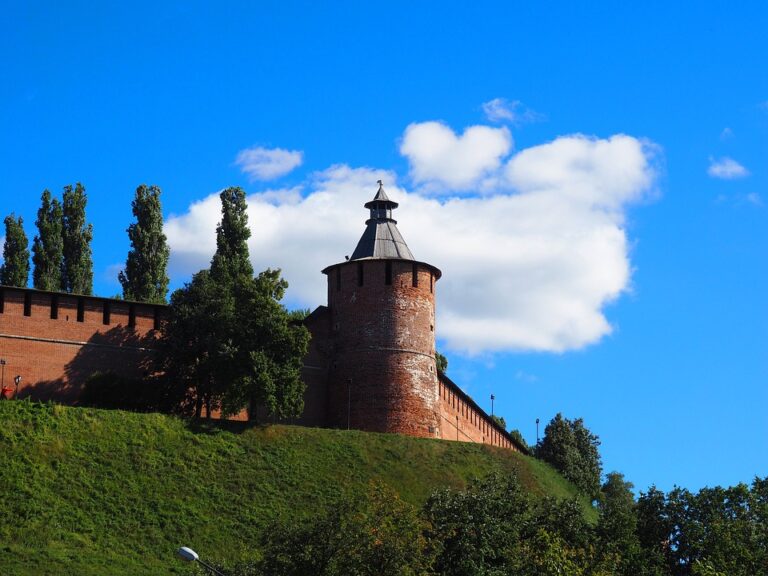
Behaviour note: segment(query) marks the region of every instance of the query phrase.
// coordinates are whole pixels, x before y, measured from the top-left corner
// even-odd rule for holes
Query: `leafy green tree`
[[[156,303],[165,303],[169,280],[166,269],[169,257],[169,250],[163,230],[163,219],[160,198],[161,190],[156,186],[147,186],[142,184],[136,190],[135,197],[132,203],[132,210],[136,221],[130,225],[127,231],[132,247],[128,254],[125,269],[119,273],[119,280],[123,288],[123,296],[127,300]]]
[[[28,282],[29,270],[29,258],[28,241],[23,226],[23,219],[12,214],[4,218],[5,230],[5,239],[3,249],[3,263],[0,267],[0,283],[7,286],[26,287]]]
[[[424,522],[413,507],[400,499],[397,493],[380,483],[374,483],[364,498],[343,498],[309,522],[300,524],[277,524],[266,531],[262,545],[262,559],[259,563],[260,572],[253,573],[289,576],[419,576],[428,574],[431,556],[424,534]]]
[[[62,226],[63,248],[62,279],[61,289],[67,292],[86,295],[92,294],[93,274],[93,267],[90,243],[92,239],[92,225],[86,222],[86,209],[87,199],[83,185],[78,182],[75,187],[65,186],[63,194],[62,210],[63,214]]]
[[[513,429],[509,431],[509,432],[512,437],[524,448],[526,453],[532,453],[531,447],[530,447],[520,431],[517,429]]]
[[[438,574],[449,576],[477,576],[505,574],[513,556],[511,552],[521,537],[521,530],[531,523],[531,504],[515,477],[496,474],[474,482],[464,491],[445,490],[434,493],[425,504],[425,515],[431,526],[428,536],[437,553],[435,568]]]
[[[229,189],[222,193],[222,220],[217,229],[217,251],[213,258],[210,271],[198,272],[189,284],[173,293],[159,348],[161,365],[170,386],[178,386],[183,411],[199,417],[204,406],[208,416],[214,409],[221,409],[225,415],[233,415],[248,407],[250,417],[256,419],[257,407],[264,407],[269,415],[281,418],[299,416],[303,411],[304,384],[301,371],[309,340],[309,332],[280,304],[288,285],[277,270],[266,270],[253,279],[246,241],[248,234],[244,195],[240,189]]]
[[[637,533],[637,516],[632,488],[632,483],[626,481],[623,475],[617,472],[612,472],[606,475],[606,480],[602,487],[598,502],[599,519],[597,530],[600,548],[603,554],[615,559],[613,571],[616,575],[633,576],[639,573],[639,566],[641,562],[640,554],[641,548]]]
[[[600,444],[599,438],[593,434],[585,427],[582,419],[570,420],[564,418],[559,412],[550,422],[545,429],[544,437],[536,451],[536,455],[553,466],[576,485],[582,492],[591,498],[597,498],[600,491],[600,480],[602,467],[598,448]]]
[[[445,355],[437,351],[436,350],[435,356],[437,368],[439,372],[444,374],[447,373],[448,365],[448,360]]]
[[[766,507],[766,479],[756,478],[751,487],[741,484],[727,488],[704,488],[695,494],[684,488],[675,487],[666,495],[653,487],[647,494],[641,494],[637,504],[637,531],[645,562],[640,574],[682,576],[712,576],[722,574],[741,576],[764,573],[768,564],[768,549],[766,535],[766,519],[768,511]]]
[[[506,430],[506,423],[505,419],[501,416],[495,415],[491,415],[491,420],[501,427],[505,430]]]
[[[194,275],[190,283],[173,293],[158,344],[158,370],[164,374],[164,382],[170,393],[178,398],[178,408],[185,415],[201,417],[203,408],[207,408],[207,414],[220,407],[223,382],[229,370],[228,363],[232,356],[231,332],[234,325],[235,304],[230,290],[221,290],[206,269]]]
[[[33,286],[39,290],[55,291],[61,290],[62,283],[63,244],[62,229],[63,212],[61,204],[56,198],[52,198],[49,190],[44,190],[41,199],[41,206],[38,210],[36,224],[39,233],[34,237],[32,250],[33,254],[32,258],[34,266],[33,277]]]
[[[309,346],[309,333],[304,326],[293,321],[290,315],[280,303],[288,286],[278,270],[267,269],[254,279],[242,276],[233,282],[232,291],[238,313],[233,317],[230,344],[231,357],[226,359],[226,369],[220,372],[226,375],[227,384],[222,393],[224,413],[233,414],[248,406],[251,419],[255,418],[257,407],[264,406],[270,415],[280,418],[299,416],[304,410],[303,398],[305,385],[301,375],[303,360]]]
[[[499,575],[532,576],[537,575],[599,576],[611,574],[600,563],[596,550],[594,532],[585,519],[580,505],[574,500],[561,501],[553,498],[533,498],[528,492],[523,490],[515,477],[492,474],[484,479],[475,481],[464,491],[439,491],[433,494],[425,505],[425,515],[431,526],[427,533],[430,544],[436,551],[435,572],[442,575]]]
[[[217,281],[227,281],[239,276],[253,277],[253,269],[250,262],[247,241],[251,234],[248,226],[247,205],[244,191],[238,187],[230,187],[221,192],[222,218],[217,227],[217,248],[211,264],[211,273]]]
[[[669,568],[671,561],[669,544],[673,527],[668,514],[665,494],[652,485],[646,493],[641,493],[636,503],[637,533],[644,560],[644,566],[640,573],[645,576],[662,576],[670,573]]]

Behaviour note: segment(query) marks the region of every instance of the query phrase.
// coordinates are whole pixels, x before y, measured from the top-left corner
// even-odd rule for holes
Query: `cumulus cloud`
[[[526,107],[518,100],[511,101],[503,98],[495,98],[482,104],[482,108],[488,120],[492,122],[508,122],[514,125],[518,125],[526,123],[534,122],[544,119],[542,115]]]
[[[280,267],[290,284],[288,298],[293,305],[312,308],[326,301],[326,279],[319,271],[351,254],[363,230],[367,214],[362,205],[376,193],[376,180],[383,179],[388,195],[401,204],[395,216],[399,227],[416,258],[437,265],[444,273],[437,287],[437,334],[446,349],[471,355],[505,351],[563,351],[577,349],[600,340],[613,330],[605,315],[605,306],[629,288],[631,267],[627,239],[623,226],[627,207],[654,191],[653,146],[628,136],[599,139],[573,135],[518,152],[496,168],[497,190],[480,195],[456,196],[441,202],[433,195],[399,186],[396,174],[383,170],[335,165],[308,178],[298,201],[294,193],[287,201],[276,191],[257,192],[248,196],[249,218],[253,235],[249,244],[255,269]],[[172,271],[188,274],[208,265],[215,248],[215,229],[220,210],[218,197],[214,193],[166,222],[165,230],[172,248]]]
[[[742,165],[736,161],[728,157],[723,157],[718,159],[710,158],[710,164],[707,170],[708,175],[711,177],[721,179],[736,179],[745,177],[749,175],[749,171]]]
[[[431,121],[421,123],[413,123],[406,128],[400,147],[401,154],[407,158],[410,164],[410,174],[415,184],[427,184],[425,191],[451,192],[457,190],[466,190],[477,187],[485,177],[500,167],[502,158],[508,154],[512,145],[512,136],[506,127],[496,128],[485,126],[474,126],[467,128],[460,137],[451,128],[440,122]]]
[[[548,144],[536,146],[519,152],[506,165],[506,175],[513,187],[522,192],[537,192],[557,195],[574,203],[608,209],[620,209],[630,202],[637,201],[648,192],[655,174],[649,169],[648,162],[654,151],[651,144],[626,135],[616,135],[608,139],[598,139],[580,135],[574,135],[559,138]]]
[[[303,152],[274,148],[252,147],[240,151],[237,155],[235,163],[252,181],[259,180],[272,180],[288,173],[302,164],[303,158]]]

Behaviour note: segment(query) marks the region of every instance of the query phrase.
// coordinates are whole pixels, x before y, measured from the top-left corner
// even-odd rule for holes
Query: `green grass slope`
[[[174,556],[179,545],[189,545],[209,559],[234,560],[246,556],[261,530],[277,517],[300,521],[341,493],[361,493],[374,478],[389,485],[408,501],[419,506],[435,488],[464,487],[470,479],[496,470],[513,471],[533,494],[573,497],[574,488],[546,465],[530,457],[485,446],[380,434],[283,426],[251,427],[229,424],[195,427],[170,416],[66,407],[20,401],[4,401],[0,403],[0,566],[4,575],[184,574],[189,569]]]

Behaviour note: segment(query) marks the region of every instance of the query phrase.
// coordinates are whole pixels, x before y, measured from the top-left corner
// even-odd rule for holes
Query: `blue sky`
[[[304,3],[283,1],[254,3],[7,2],[0,28],[0,165],[2,212],[22,215],[31,241],[41,191],[82,180],[89,194],[88,216],[94,227],[95,290],[104,296],[119,293],[116,272],[125,260],[131,196],[140,182],[160,185],[171,245],[173,285],[178,286],[209,260],[217,214],[215,192],[231,184],[244,187],[249,195],[254,264],[282,267],[291,285],[288,305],[310,307],[325,303],[321,269],[352,252],[367,217],[361,204],[374,194],[379,177],[401,206],[395,217],[413,253],[445,271],[438,287],[438,338],[450,361],[449,374],[488,409],[495,393],[495,411],[534,442],[536,417],[544,424],[558,412],[583,419],[601,439],[605,469],[622,471],[639,489],[725,485],[768,475],[768,272],[768,181],[766,155],[768,148],[768,9],[763,2],[701,2],[694,9],[662,3],[471,3]]]

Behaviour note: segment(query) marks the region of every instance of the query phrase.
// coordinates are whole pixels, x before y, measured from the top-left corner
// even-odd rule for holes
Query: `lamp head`
[[[199,555],[195,551],[188,547],[180,547],[178,550],[178,554],[183,560],[188,561],[196,561],[199,559]]]

